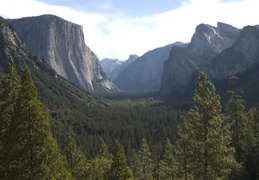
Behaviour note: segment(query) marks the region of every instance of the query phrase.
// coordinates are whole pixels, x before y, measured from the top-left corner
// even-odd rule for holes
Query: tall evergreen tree
[[[5,171],[3,179],[33,179],[72,179],[71,175],[66,168],[64,159],[55,140],[52,135],[47,113],[44,110],[42,103],[37,98],[37,91],[31,78],[29,70],[26,68],[22,77],[21,84],[21,89],[18,94],[16,102],[14,105],[14,112],[11,117],[10,128],[5,132],[8,136],[6,146],[9,153],[6,157]]]
[[[174,153],[173,146],[169,138],[167,138],[166,143],[165,150],[165,154],[164,152],[163,158],[160,162],[159,167],[159,179],[168,180],[172,180],[177,179],[177,172],[178,166],[176,162],[176,158]]]
[[[107,179],[110,180],[129,180],[133,178],[131,169],[127,166],[126,160],[123,148],[121,144],[117,141],[116,141],[115,145],[114,150],[111,167],[110,171],[108,172]]]
[[[66,157],[68,164],[70,170],[72,174],[74,180],[82,180],[86,179],[87,175],[86,171],[87,167],[87,161],[85,156],[77,145],[73,138],[70,135],[67,136],[66,153]]]
[[[132,170],[133,176],[136,180],[137,179],[141,177],[141,164],[140,160],[139,153],[134,149],[132,153],[132,154],[130,162],[130,166]]]
[[[246,125],[247,127],[246,118],[244,113],[245,107],[243,103],[244,103],[244,101],[241,95],[239,94],[243,92],[242,88],[237,90],[229,90],[228,93],[230,94],[230,98],[226,105],[226,113],[228,121],[229,124],[230,122],[231,127],[232,137],[232,141],[231,145],[235,148],[235,157],[238,163],[241,163],[244,146],[244,140]],[[230,78],[229,84],[234,84],[235,82],[238,78],[234,76]]]
[[[104,158],[111,159],[112,157],[112,156],[109,152],[108,147],[104,140],[101,138],[100,141],[100,146],[96,155],[97,158]]]
[[[150,180],[154,179],[153,176],[154,165],[153,161],[151,157],[151,152],[147,143],[146,139],[144,138],[142,141],[142,143],[139,151],[139,155],[141,167],[141,172],[140,179],[143,180]]]
[[[88,169],[88,174],[89,179],[94,180],[104,180],[111,167],[112,160],[112,156],[109,152],[107,145],[103,139],[101,138],[100,142],[100,146],[95,158],[91,160],[90,165],[90,166]]]
[[[194,108],[190,110],[188,114],[189,122],[189,142],[191,153],[190,152],[192,173],[195,179],[209,180],[222,179],[227,179],[230,173],[230,169],[234,160],[233,155],[234,151],[233,148],[229,147],[231,139],[230,133],[229,126],[225,124],[223,116],[221,112],[220,96],[215,94],[215,88],[213,84],[207,80],[206,74],[202,73],[201,74],[198,79],[197,85],[197,89],[195,91],[193,99],[194,104]]]
[[[178,171],[177,169],[178,174],[177,176],[181,179],[182,179],[186,180],[191,179],[190,170],[190,158],[191,150],[189,144],[189,128],[188,126],[189,124],[186,118],[182,116],[180,120],[179,124],[177,128],[177,139],[175,144],[176,157],[176,161],[178,165]]]
[[[11,56],[8,62],[8,72],[4,77],[0,94],[0,160],[0,177],[4,177],[5,175],[4,174],[6,169],[6,165],[8,162],[9,149],[8,145],[9,141],[9,136],[7,133],[9,131],[11,120],[12,115],[13,117],[14,112],[14,108],[16,104],[18,95],[20,91],[21,87],[21,81],[20,77],[17,73],[15,65],[12,57]]]
[[[255,180],[259,178],[258,174],[257,176],[257,167],[259,166],[257,154],[259,153],[258,143],[257,145],[258,140],[257,133],[259,129],[258,125],[258,113],[256,109],[257,108],[251,108],[246,114],[247,123],[246,126],[244,130],[244,135],[243,152],[243,156],[242,163],[243,163],[246,170],[249,174],[249,176],[251,180]]]

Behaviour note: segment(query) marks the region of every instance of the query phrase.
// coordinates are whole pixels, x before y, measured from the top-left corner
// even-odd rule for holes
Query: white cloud
[[[144,17],[140,19],[117,19],[109,23],[107,26],[111,34],[103,39],[104,44],[106,44],[121,53],[119,55],[125,59],[129,53],[134,53],[141,55],[149,50],[178,41],[186,42],[190,42],[192,36],[195,31],[195,28],[198,24],[203,23],[210,24],[216,26],[217,22],[223,22],[241,28],[246,25],[250,24],[255,25],[259,20],[259,15],[256,10],[259,4],[259,1],[255,0],[251,0],[236,2],[222,3],[218,0],[190,0],[184,2],[180,9],[174,10],[160,14],[155,15],[151,17]]]
[[[125,59],[131,54],[136,54],[141,55],[146,52],[155,48],[179,41],[189,42],[198,24],[204,23],[216,26],[217,21],[223,22],[241,28],[246,25],[252,25],[259,24],[259,13],[257,13],[257,7],[259,7],[259,0],[249,0],[226,2],[219,0],[185,0],[180,8],[178,9],[155,15],[138,18],[126,18],[117,12],[113,14],[92,14],[83,12],[79,12],[70,8],[59,6],[52,6],[32,0],[0,0],[0,15],[9,18],[15,18],[27,16],[32,16],[44,14],[54,14],[70,21],[84,26],[86,44],[97,54],[100,59],[107,57]],[[103,8],[111,8],[111,4],[105,3]]]

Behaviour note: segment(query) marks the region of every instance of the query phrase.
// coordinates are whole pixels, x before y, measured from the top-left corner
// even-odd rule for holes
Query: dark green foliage
[[[183,179],[185,180],[189,179],[190,176],[191,178],[190,171],[190,166],[191,162],[190,157],[190,153],[189,138],[189,128],[188,124],[189,122],[185,117],[181,117],[177,130],[177,138],[175,144],[176,161],[178,165],[177,174],[178,177]]]
[[[88,179],[95,180],[104,180],[106,177],[111,168],[112,159],[112,155],[110,154],[107,146],[103,139],[101,139],[100,146],[95,158],[94,158],[90,161],[90,165],[88,169]]]
[[[109,152],[107,145],[103,139],[101,137],[100,142],[100,146],[98,151],[96,155],[97,158],[104,158],[111,159],[112,157],[112,156]]]
[[[9,115],[10,125],[6,126],[4,130],[4,138],[0,140],[2,145],[1,152],[1,179],[54,179],[71,179],[70,173],[66,170],[64,158],[61,154],[57,144],[51,133],[48,116],[44,111],[42,104],[37,98],[37,91],[31,79],[29,70],[26,67],[20,83],[17,81],[10,81],[16,83],[16,85],[10,84],[13,87],[18,87],[15,101],[10,101],[13,107]],[[15,73],[14,67],[11,62],[11,74],[14,75]],[[7,99],[1,99],[1,104],[7,102],[9,98]],[[8,84],[3,83],[3,93]],[[1,114],[1,116],[6,116],[6,114]],[[8,78],[10,74],[6,76]]]
[[[190,157],[190,173],[193,175],[194,179],[201,179],[205,180],[212,179],[227,179],[229,176],[231,168],[234,162],[233,154],[234,152],[233,148],[229,147],[231,139],[229,126],[225,125],[223,115],[221,112],[220,96],[215,94],[215,89],[214,85],[210,82],[206,80],[206,76],[203,72],[199,78],[197,84],[197,88],[195,91],[193,100],[194,104],[194,108],[189,111],[188,115],[189,123],[187,123],[188,135],[189,152],[188,153]]]
[[[143,139],[139,151],[140,169],[140,177],[138,177],[142,180],[151,180],[155,178],[153,178],[154,170],[154,165],[153,161],[151,157],[151,152],[146,140],[147,139]]]
[[[178,179],[177,178],[178,169],[179,165],[177,163],[174,149],[173,145],[171,143],[170,139],[167,139],[166,141],[165,148],[165,152],[162,159],[159,164],[159,179],[168,180]]]
[[[255,108],[250,109],[248,112],[245,112],[245,108],[244,104],[245,102],[243,99],[242,94],[244,93],[243,89],[234,89],[228,91],[230,98],[226,105],[226,115],[228,122],[231,126],[232,138],[232,145],[235,149],[235,157],[239,165],[234,168],[232,172],[232,179],[256,179],[256,152],[258,151],[256,147],[256,143],[257,139],[256,134],[257,130],[256,123],[256,115],[257,113]],[[234,85],[238,79],[237,77],[231,77],[229,84]]]
[[[130,162],[133,176],[137,179],[167,179],[168,177],[178,179],[191,179],[196,172],[192,171],[194,164],[197,160],[190,155],[191,149],[195,149],[193,143],[188,142],[194,135],[189,134],[191,128],[188,124],[191,119],[204,118],[198,114],[202,111],[200,106],[198,112],[194,107],[190,112],[188,118],[179,119],[185,112],[173,108],[176,102],[169,103],[164,101],[151,98],[147,99],[139,98],[134,98],[131,100],[124,99],[119,101],[111,100],[109,101],[101,100],[94,96],[89,96],[89,104],[85,99],[81,101],[76,100],[72,95],[62,89],[69,89],[74,87],[65,80],[63,84],[58,83],[60,78],[54,79],[50,81],[49,77],[44,75],[43,70],[37,70],[32,68],[32,76],[35,80],[39,92],[40,98],[49,109],[52,130],[55,137],[61,146],[64,152],[68,151],[68,144],[71,144],[70,151],[73,152],[70,157],[76,156],[79,151],[79,147],[86,155],[90,162],[84,162],[79,166],[81,170],[74,170],[74,179],[106,179],[107,173],[111,171],[112,157],[109,151],[116,138],[125,146],[125,155]],[[11,162],[13,157],[9,157],[9,151],[4,151],[5,147],[10,147],[9,140],[18,137],[13,135],[9,136],[13,131],[7,132],[6,129],[12,125],[12,129],[18,128],[11,124],[11,115],[15,106],[17,109],[17,114],[21,115],[23,111],[18,110],[23,106],[13,105],[17,102],[27,103],[24,99],[38,94],[34,86],[28,87],[32,93],[24,93],[18,96],[21,85],[17,82],[21,81],[19,76],[14,71],[12,76],[8,75],[3,79],[1,102],[1,136],[6,138],[2,138],[0,149],[1,149],[1,160],[0,173],[6,172],[3,164]],[[246,113],[243,108],[242,116],[245,120],[245,124],[243,129],[244,135],[242,135],[245,140],[242,146],[242,152],[241,161],[243,169],[237,166],[231,170],[236,172],[236,174],[231,173],[234,180],[237,173],[245,174],[245,177],[252,179],[258,178],[258,114],[257,109],[252,109]],[[214,112],[208,114],[212,115],[220,109],[218,105],[218,97],[204,88],[203,94],[206,98],[212,95],[215,99],[212,98]],[[68,129],[72,130],[72,134],[76,141],[76,144],[68,143],[67,132]],[[69,91],[76,94],[81,93],[85,97],[84,91],[74,89]],[[171,154],[170,144],[166,138],[171,139],[174,146]],[[222,114],[220,112],[215,121],[220,123]],[[229,130],[223,122],[221,128],[226,130],[226,135]],[[35,109],[44,109],[43,106],[36,103]],[[16,89],[7,86],[12,82],[16,82],[11,86],[18,85]],[[179,121],[181,122],[178,127],[178,135],[176,138],[176,129]],[[49,80],[48,89],[43,86]],[[48,117],[46,113],[42,113],[40,117]],[[223,147],[224,142],[228,142],[228,137],[226,139],[219,147]],[[230,157],[227,150],[225,156]],[[31,80],[24,78],[23,82]],[[201,102],[211,102],[203,99]],[[213,90],[211,85],[207,89]],[[70,170],[77,169],[70,166]],[[199,102],[199,98],[196,98],[196,102]],[[48,129],[45,125],[42,129]],[[100,137],[103,139],[100,144]],[[57,154],[52,157],[59,157]],[[22,124],[20,119],[18,124]],[[215,132],[211,130],[211,135]],[[38,140],[43,137],[37,137]],[[63,166],[61,162],[59,167]],[[210,85],[205,83],[202,85]],[[148,164],[152,165],[148,168]]]
[[[134,149],[131,156],[130,165],[133,175],[133,176],[135,179],[140,178],[141,174],[141,164],[140,160],[139,153]]]
[[[241,161],[242,156],[243,152],[245,127],[247,126],[246,119],[244,113],[245,108],[243,104],[244,102],[241,95],[239,94],[243,92],[242,88],[241,90],[233,91],[228,91],[230,95],[230,99],[226,105],[226,112],[228,123],[230,123],[231,127],[232,137],[232,145],[235,149],[235,157],[238,163],[242,162]],[[231,84],[235,82],[237,78],[238,77],[233,77],[229,80]]]
[[[21,85],[21,80],[16,71],[16,69],[12,57],[8,62],[8,67],[9,73],[4,76],[2,83],[2,87],[0,95],[0,148],[0,179],[1,179],[6,176],[6,171],[7,167],[6,164],[8,164],[9,148],[9,141],[10,125],[17,101],[18,95],[20,91]]]
[[[115,143],[113,155],[111,166],[111,169],[108,171],[107,176],[105,179],[110,180],[128,180],[132,179],[132,174],[131,170],[127,165],[125,156],[123,148],[121,144],[117,141]]]
[[[66,110],[57,118],[62,120],[65,124],[73,129],[78,136],[79,141],[78,141],[82,151],[86,154],[87,157],[94,157],[98,149],[100,136],[106,142],[109,149],[111,149],[116,138],[123,144],[125,150],[125,154],[130,155],[132,149],[139,149],[143,138],[147,138],[150,143],[150,149],[152,150],[152,154],[160,154],[163,149],[163,143],[168,136],[171,140],[175,136],[178,118],[184,113],[178,110],[174,110],[168,105],[164,105],[161,101],[149,99],[143,99],[139,100],[112,101],[110,102],[109,106],[102,108],[84,108],[77,106],[77,111]],[[158,156],[154,156],[155,160],[157,161]],[[91,141],[91,145],[87,144]]]
[[[243,153],[242,162],[245,168],[248,173],[249,178],[252,180],[258,179],[259,177],[259,170],[258,166],[259,160],[259,145],[258,141],[259,123],[259,114],[258,109],[252,108],[246,113],[246,120],[247,124],[244,128],[244,136]]]
[[[86,179],[87,175],[87,161],[84,155],[76,144],[74,140],[71,135],[68,135],[67,139],[66,152],[66,157],[69,169],[71,172],[74,180],[82,180]]]

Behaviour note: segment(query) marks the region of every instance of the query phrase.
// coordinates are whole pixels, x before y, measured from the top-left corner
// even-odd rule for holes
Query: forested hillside
[[[2,81],[0,101],[1,109],[1,138],[0,142],[1,160],[1,178],[34,179],[50,167],[50,163],[59,168],[49,170],[47,175],[60,179],[177,179],[258,179],[258,144],[259,111],[257,108],[245,109],[244,102],[241,89],[229,89],[229,100],[223,113],[219,95],[217,95],[214,85],[206,79],[206,75],[202,73],[199,77],[193,99],[193,107],[187,111],[175,109],[172,103],[152,98],[146,99],[141,98],[130,100],[108,100],[106,106],[94,107],[77,104],[72,108],[57,105],[47,110],[50,114],[53,132],[61,150],[57,146],[51,134],[48,118],[46,111],[37,99],[37,91],[31,79],[29,70],[26,68],[21,78],[16,72],[11,60],[9,66],[9,73],[5,75]],[[239,78],[233,76],[229,82],[234,85]],[[52,162],[43,159],[50,156],[53,151]],[[63,175],[57,176],[59,170]],[[49,152],[48,156],[43,154]]]

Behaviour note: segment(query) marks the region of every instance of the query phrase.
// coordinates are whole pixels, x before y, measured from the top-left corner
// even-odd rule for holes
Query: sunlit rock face
[[[100,90],[109,91],[116,91],[117,87],[111,82],[102,69],[96,54],[92,52],[90,48],[85,44],[83,30],[82,26],[69,22],[59,17],[51,15],[42,15],[42,16],[17,19],[9,19],[8,23],[12,25],[24,41],[27,47],[40,57],[41,57],[60,75],[83,88],[92,91]]]
[[[193,36],[190,44],[188,48],[189,50],[197,55],[215,54],[219,54],[220,52],[226,48],[231,46],[235,41],[239,35],[240,30],[232,26],[222,23],[218,23],[216,28],[212,26],[205,24],[201,24],[196,27],[196,30]]]

